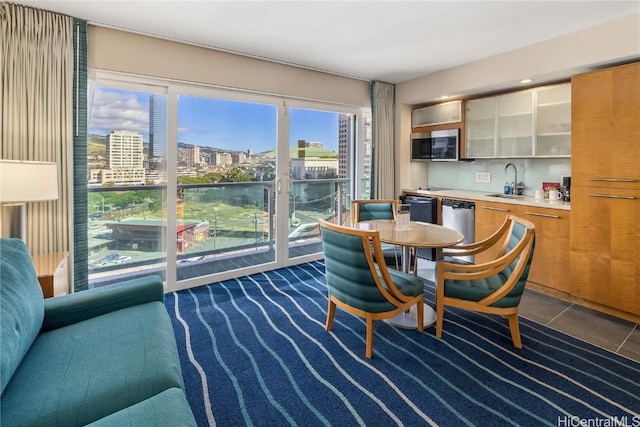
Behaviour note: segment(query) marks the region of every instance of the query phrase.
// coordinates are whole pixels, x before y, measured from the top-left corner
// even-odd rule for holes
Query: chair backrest
[[[342,226],[319,220],[324,256],[327,286],[330,294],[339,300],[351,306],[364,311],[373,313],[384,312],[394,309],[399,302],[389,292],[390,287],[395,288],[388,272],[382,253],[378,231],[362,230]],[[377,264],[373,261],[376,256],[380,257]]]
[[[360,221],[375,220],[396,220],[397,205],[401,202],[399,200],[391,199],[362,199],[358,200],[352,200],[351,207],[351,217],[352,225]]]
[[[508,291],[504,294],[503,298],[507,304],[517,305],[524,291],[526,285],[535,247],[535,226],[531,222],[513,215],[507,216],[511,224],[505,243],[505,251],[501,258],[507,261],[498,274],[506,278],[509,284]]]

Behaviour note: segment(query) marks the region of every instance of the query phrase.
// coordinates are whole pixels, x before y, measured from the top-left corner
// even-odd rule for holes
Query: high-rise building
[[[154,94],[149,95],[149,150],[148,155],[150,167],[153,167],[155,158],[156,161],[165,156],[167,145],[167,99],[166,95]]]
[[[242,152],[235,152],[237,153],[232,153],[232,164],[239,164],[244,163],[247,157],[246,153]]]
[[[348,114],[339,114],[338,157],[339,161],[338,168],[338,178],[350,178],[351,151],[351,142],[354,138],[353,129],[354,120],[352,115]]]
[[[122,131],[112,131],[106,138],[107,169],[124,169],[143,168],[143,138],[141,134],[136,132]]]
[[[232,157],[230,153],[226,153],[216,152],[211,154],[211,164],[216,165],[222,166],[223,165],[231,165],[232,163]]]
[[[200,155],[200,146],[194,145],[185,148],[186,166],[190,168],[201,164]]]

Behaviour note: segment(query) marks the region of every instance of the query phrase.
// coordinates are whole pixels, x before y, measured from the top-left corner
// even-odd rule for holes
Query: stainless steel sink
[[[523,199],[526,196],[507,194],[503,194],[499,193],[497,194],[490,194],[486,196],[491,197],[492,197],[508,199],[519,200]]]

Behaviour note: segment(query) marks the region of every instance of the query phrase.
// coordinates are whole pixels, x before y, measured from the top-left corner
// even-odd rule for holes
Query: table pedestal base
[[[417,329],[417,311],[414,305],[408,312],[404,312],[394,317],[384,320],[388,323],[395,326],[406,329]],[[425,304],[424,305],[423,324],[425,328],[432,326],[436,320],[436,313],[429,305]]]

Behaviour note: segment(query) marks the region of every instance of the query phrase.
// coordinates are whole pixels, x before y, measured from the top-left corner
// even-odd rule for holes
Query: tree
[[[246,182],[253,181],[256,179],[251,175],[247,174],[243,168],[236,167],[227,171],[219,182]]]

